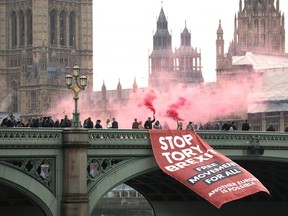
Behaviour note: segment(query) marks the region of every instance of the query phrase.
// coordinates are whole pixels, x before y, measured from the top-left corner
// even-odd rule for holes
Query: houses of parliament
[[[120,80],[115,90],[107,91],[104,81],[101,92],[93,92],[93,63],[92,0],[39,0],[35,1],[31,0],[3,0],[0,4],[1,15],[0,26],[0,64],[1,112],[13,113],[18,112],[25,119],[53,114],[53,106],[59,102],[69,92],[65,83],[65,76],[77,64],[88,78],[88,86],[81,96],[81,100],[91,104],[97,104],[96,112],[113,116],[116,111],[110,108],[108,104],[111,97],[125,104],[131,94],[137,90],[137,80],[131,85],[131,89],[122,89]],[[234,34],[227,53],[224,52],[225,42],[223,38],[224,30],[219,20],[219,27],[215,26],[215,54],[217,83],[233,80],[243,79],[243,73],[248,80],[253,73],[262,74],[262,78],[274,72],[279,77],[286,76],[284,72],[288,72],[288,58],[285,52],[285,19],[280,9],[280,0],[239,0],[239,10],[234,18]],[[184,86],[205,85],[202,73],[201,52],[191,46],[191,35],[185,23],[184,29],[180,35],[181,43],[179,48],[172,50],[172,37],[168,30],[168,23],[162,6],[156,24],[157,28],[153,38],[153,49],[148,58],[149,62],[149,88],[167,88],[167,83],[171,81],[178,83]],[[267,126],[272,124],[277,130],[283,130],[288,122],[288,113],[284,110],[288,107],[287,98],[271,97],[256,101],[247,109],[247,118],[253,122],[253,130],[264,130]],[[267,59],[273,59],[274,65],[259,64],[259,62],[267,62]],[[267,87],[267,91],[272,90]]]
[[[52,112],[53,108],[68,91],[65,82],[66,73],[71,72],[73,67],[76,63],[90,80],[93,80],[92,75],[92,60],[93,56],[92,43],[92,0],[75,0],[71,1],[53,0],[39,0],[35,1],[31,0],[24,1],[14,0],[5,0],[0,3],[1,16],[0,27],[1,36],[0,39],[0,51],[1,55],[0,59],[1,71],[0,75],[1,101],[1,112],[13,113],[18,112],[24,119],[46,115]],[[87,93],[92,91],[92,81],[87,88]]]

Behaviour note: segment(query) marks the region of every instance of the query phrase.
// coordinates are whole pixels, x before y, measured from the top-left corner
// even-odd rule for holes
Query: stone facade
[[[172,37],[168,30],[168,22],[165,15],[164,11],[162,6],[157,22],[157,28],[155,33],[153,37],[153,50],[149,58],[149,86],[157,89],[161,89],[167,90],[171,83],[174,85],[180,84],[184,86],[190,85],[197,85],[204,82],[202,74],[201,57],[201,53],[199,52],[191,46],[191,34],[188,30],[185,22],[185,27],[181,34],[181,43],[180,47],[173,52],[172,49]]]
[[[247,89],[247,108],[245,111],[247,114],[247,118],[252,125],[252,130],[261,131],[265,131],[271,124],[278,131],[283,131],[288,126],[287,113],[287,101],[286,93],[287,89],[285,83],[287,82],[288,56],[285,52],[285,29],[284,27],[285,19],[279,8],[279,0],[261,0],[247,1],[239,0],[239,10],[234,20],[234,36],[226,54],[224,51],[224,41],[223,37],[224,33],[220,20],[217,31],[216,48],[216,67],[217,85],[227,85],[227,83],[250,83]],[[262,86],[255,93],[255,86],[251,81],[254,77],[258,77]],[[238,121],[239,127],[245,121],[243,120]]]
[[[92,91],[93,82],[92,71],[93,66],[92,53],[92,0],[65,1],[55,0],[35,0],[19,1],[4,0],[0,5],[1,16],[0,25],[0,56],[1,54],[0,63],[1,66],[0,81],[1,94],[0,99],[4,102],[0,110],[4,112],[21,113],[22,118],[27,118],[47,115],[47,113],[53,114],[53,107],[61,98],[68,91],[65,82],[65,76],[67,72],[72,72],[73,66],[77,63],[81,70],[88,78],[89,82],[88,89]]]
[[[231,78],[231,72],[235,71],[235,67],[232,66],[233,62],[233,56],[243,56],[247,52],[263,53],[271,55],[285,55],[285,38],[284,15],[282,15],[279,6],[279,0],[273,1],[275,0],[266,0],[244,1],[244,7],[243,4],[243,0],[239,0],[239,10],[234,20],[234,36],[226,54],[224,52],[224,41],[223,37],[224,33],[220,20],[217,31],[216,48],[216,63],[217,81],[227,78]],[[241,70],[249,71],[251,67],[245,68],[242,67]]]

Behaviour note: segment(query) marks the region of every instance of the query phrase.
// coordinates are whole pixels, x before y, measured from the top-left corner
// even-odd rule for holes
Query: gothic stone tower
[[[168,22],[165,15],[162,6],[158,19],[157,24],[157,28],[156,32],[153,37],[153,49],[152,53],[149,58],[150,58],[149,64],[151,68],[149,75],[149,86],[151,87],[158,88],[166,86],[167,88],[167,81],[173,79],[174,64],[172,48],[172,43],[171,45],[172,38],[168,30]]]
[[[279,0],[276,1],[276,6],[274,0],[244,0],[244,8],[242,8],[242,0],[239,1],[238,23],[235,16],[235,21],[234,44],[233,51],[236,55],[240,55],[247,51],[252,51],[275,54],[283,54],[285,51],[285,39],[284,18],[279,9]]]
[[[185,22],[185,27],[181,35],[181,43],[180,47],[173,52],[172,49],[172,43],[171,45],[172,38],[168,30],[168,22],[164,13],[163,6],[161,9],[157,22],[157,28],[156,32],[153,37],[153,50],[149,58],[149,86],[157,89],[164,90],[164,91],[168,89],[172,82],[174,87],[177,83],[185,87],[189,85],[197,85],[204,82],[202,74],[201,58],[201,54],[195,49],[191,47],[191,34],[188,30]]]
[[[76,62],[83,73],[87,75],[89,83],[86,92],[92,92],[92,5],[92,0],[75,0],[71,1],[49,0],[29,0],[25,1],[7,0],[3,0],[0,4],[1,17],[0,22],[0,52],[1,56],[0,61],[0,85],[1,93],[0,97],[1,103],[0,111],[11,112],[20,112],[21,116],[25,118],[45,115],[51,112],[64,94],[68,92],[65,82],[65,77],[66,73],[71,71]]]
[[[181,83],[187,86],[187,84],[196,84],[203,83],[204,81],[202,74],[201,57],[201,53],[198,52],[197,49],[192,48],[191,43],[191,34],[188,30],[186,26],[186,21],[185,23],[185,27],[182,33],[181,34],[181,44],[179,48],[175,50],[175,78],[179,84],[180,83]]]
[[[229,47],[227,55],[224,52],[223,30],[220,22],[217,30],[216,49],[216,65],[217,81],[222,80],[224,76],[227,81],[227,75],[229,74],[234,76],[237,72],[237,68],[232,66],[232,56],[242,56],[249,52],[273,55],[285,55],[285,38],[284,15],[281,15],[279,7],[279,0],[276,1],[272,0],[244,0],[244,7],[242,6],[243,0],[239,0],[239,6],[238,19],[235,15],[234,24],[234,37],[232,42]],[[247,74],[252,68],[246,68]]]

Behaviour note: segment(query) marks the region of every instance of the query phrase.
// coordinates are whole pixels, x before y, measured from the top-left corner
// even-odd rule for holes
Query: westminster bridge
[[[215,149],[227,156],[249,171],[261,181],[270,192],[271,196],[264,193],[259,193],[225,204],[218,209],[172,178],[162,172],[158,166],[153,155],[148,130],[105,130],[74,128],[57,129],[49,128],[2,128],[0,132],[0,211],[3,216],[25,215],[34,216],[86,216],[91,215],[101,197],[118,185],[124,183],[135,189],[144,196],[157,216],[181,215],[210,216],[266,215],[288,215],[288,134],[279,132],[205,131],[196,131],[200,136]]]

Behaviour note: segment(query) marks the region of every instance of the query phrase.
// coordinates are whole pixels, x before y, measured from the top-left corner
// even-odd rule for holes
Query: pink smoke
[[[147,108],[153,112],[153,114],[154,116],[156,111],[154,106],[153,105],[153,101],[157,98],[156,94],[154,90],[150,90],[146,95],[144,99],[144,104]]]
[[[174,120],[178,120],[183,121],[183,119],[179,117],[179,115],[178,111],[181,107],[185,106],[186,100],[187,99],[183,97],[179,97],[177,102],[170,105],[169,104],[169,108],[166,112],[166,116]]]
[[[166,111],[166,116],[174,120],[177,120],[182,121],[185,119],[180,118],[178,112],[174,109],[170,109]]]
[[[88,92],[84,91],[80,93],[79,106],[80,117],[82,122],[90,116],[95,125],[96,119],[101,119],[103,125],[107,118],[111,118],[115,117],[119,124],[119,128],[130,129],[135,118],[144,123],[151,114],[150,112],[156,113],[156,118],[163,126],[165,123],[165,128],[176,129],[177,127],[175,120],[182,121],[184,128],[190,120],[199,125],[200,123],[204,124],[209,121],[213,122],[227,118],[247,118],[247,93],[253,93],[253,98],[249,98],[249,102],[258,101],[257,95],[261,89],[261,79],[257,76],[252,77],[243,72],[243,76],[234,81],[227,81],[219,83],[207,84],[200,86],[182,86],[171,83],[164,86],[169,88],[163,90],[157,89],[143,88],[129,94],[129,99],[124,103],[116,98],[114,93],[114,98],[107,96],[107,102],[102,101],[101,96],[95,97],[94,103],[88,104],[85,98],[89,96]],[[71,119],[74,107],[73,95],[71,91],[66,97],[61,97],[60,102],[56,103],[51,110],[50,115],[55,119],[62,119],[66,113]]]
[[[176,109],[177,110],[182,107],[186,105],[185,104],[187,100],[187,99],[183,97],[179,97],[177,102],[173,104],[172,103],[169,107],[172,109]]]

